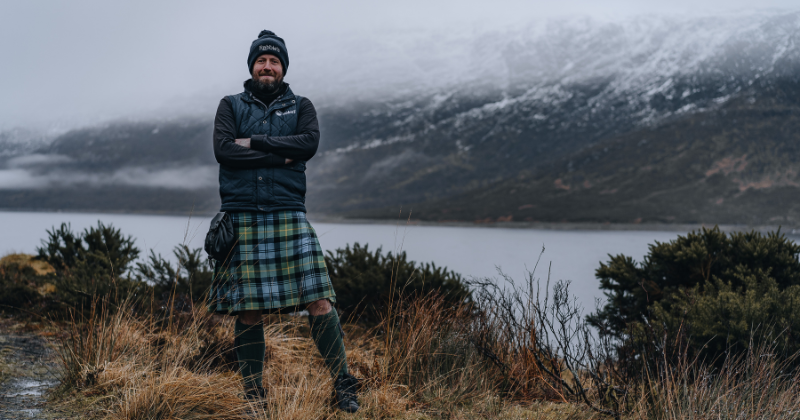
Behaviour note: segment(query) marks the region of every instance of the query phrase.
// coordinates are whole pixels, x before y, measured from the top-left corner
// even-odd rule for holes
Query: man
[[[247,61],[251,78],[244,83],[244,92],[221,99],[216,115],[213,138],[215,155],[220,167],[219,174],[221,210],[230,215],[238,242],[225,262],[216,262],[209,311],[236,316],[235,347],[248,399],[263,399],[267,394],[261,383],[265,349],[262,313],[285,308],[307,308],[312,337],[334,379],[334,388],[339,409],[353,413],[359,408],[356,396],[357,380],[348,373],[342,332],[337,313],[332,307],[335,296],[324,261],[324,257],[315,232],[305,217],[306,163],[316,153],[320,135],[315,108],[307,98],[296,95],[283,80],[289,66],[289,58],[284,40],[266,29],[252,43]]]

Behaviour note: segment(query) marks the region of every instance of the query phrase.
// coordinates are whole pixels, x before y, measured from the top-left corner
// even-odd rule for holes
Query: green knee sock
[[[311,335],[331,374],[334,378],[340,375],[348,373],[345,350],[342,333],[340,327],[338,314],[334,308],[327,314],[308,317],[311,330]]]
[[[263,363],[265,352],[265,346],[263,325],[262,321],[254,325],[247,325],[242,323],[237,320],[235,326],[235,339],[234,344],[237,358],[242,375],[244,380],[245,388],[262,387],[262,380]]]

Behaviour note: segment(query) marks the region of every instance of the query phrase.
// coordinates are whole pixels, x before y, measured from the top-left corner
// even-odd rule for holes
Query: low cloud
[[[31,189],[40,189],[56,187],[72,187],[76,186],[95,187],[112,186],[116,185],[187,190],[209,188],[217,185],[217,165],[207,165],[164,169],[160,168],[126,167],[109,174],[93,174],[67,170],[57,170],[41,173],[41,164],[32,165],[38,157],[27,161],[17,162],[13,168],[9,161],[9,169],[0,169],[0,189],[6,190]],[[36,172],[24,167],[24,162],[29,162],[29,166],[37,166]],[[31,158],[33,155],[24,157]]]
[[[143,168],[128,168],[115,172],[109,181],[117,184],[134,186],[157,187],[175,189],[198,189],[215,186],[217,185],[218,181],[217,175],[218,171],[218,166],[212,166],[185,167],[169,169],[151,170]]]
[[[37,189],[47,187],[47,180],[39,176],[34,175],[23,169],[4,169],[0,171],[0,189]]]
[[[12,158],[7,161],[7,166],[10,168],[46,167],[46,166],[63,164],[71,162],[73,159],[67,156],[51,154],[28,154],[30,155],[19,156]]]

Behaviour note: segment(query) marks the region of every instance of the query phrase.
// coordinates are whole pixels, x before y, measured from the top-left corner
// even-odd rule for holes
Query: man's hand
[[[287,165],[293,161],[292,159],[287,159],[289,158],[285,159],[285,165]]]

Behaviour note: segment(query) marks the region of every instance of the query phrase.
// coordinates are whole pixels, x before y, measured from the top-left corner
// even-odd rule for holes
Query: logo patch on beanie
[[[274,51],[279,53],[281,52],[280,48],[277,47],[272,45],[260,45],[259,48],[259,50],[264,51]]]

